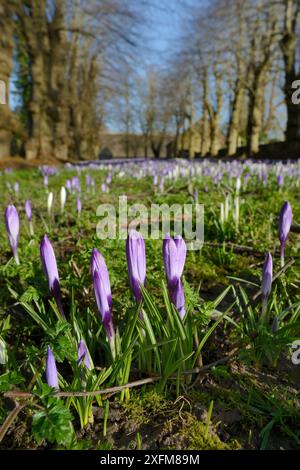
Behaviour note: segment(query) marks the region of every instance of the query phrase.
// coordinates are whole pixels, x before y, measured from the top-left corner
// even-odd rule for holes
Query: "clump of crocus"
[[[142,299],[141,285],[145,286],[146,272],[146,262],[145,243],[143,238],[141,234],[135,230],[130,230],[127,238],[126,245],[126,252],[128,271],[131,288],[133,294],[137,302],[140,303]]]
[[[62,214],[64,211],[64,209],[66,201],[67,194],[66,189],[63,185],[61,188],[60,195],[61,212]]]
[[[291,206],[287,200],[282,207],[280,212],[279,219],[279,233],[280,247],[281,263],[281,267],[285,266],[284,265],[285,260],[284,256],[285,244],[291,227],[292,221],[292,210]]]
[[[262,315],[264,316],[267,308],[267,304],[269,296],[271,292],[273,275],[273,264],[272,257],[270,253],[267,253],[263,267],[262,280],[262,285],[261,289],[262,293]]]
[[[59,311],[63,319],[65,319],[65,317],[61,301],[61,297],[59,279],[57,264],[53,248],[46,234],[42,240],[40,246],[40,253],[43,269],[46,277],[47,277],[49,285],[49,289],[53,296],[55,300]]]
[[[25,210],[27,217],[29,225],[29,227],[30,235],[32,236],[34,235],[34,231],[32,219],[32,210],[31,205],[29,200],[26,200],[25,203]]]
[[[57,389],[59,388],[58,381],[58,377],[55,359],[52,351],[50,347],[48,346],[47,352],[46,363],[46,376],[47,384],[51,387]]]
[[[86,367],[87,369],[91,370],[92,368],[91,363],[89,357],[88,351],[85,342],[82,340],[80,340],[78,344],[78,363],[79,365],[83,363]]]
[[[19,227],[19,218],[17,210],[14,205],[9,205],[5,211],[5,222],[8,238],[15,260],[16,264],[19,265],[18,249]]]
[[[98,251],[94,249],[92,254],[91,267],[93,282],[95,296],[98,309],[107,337],[109,341],[113,358],[115,358],[115,332],[112,320],[111,309],[112,305],[112,301],[110,284],[109,280],[108,271],[104,260],[102,256]]]
[[[168,289],[171,302],[175,305],[179,312],[181,318],[183,319],[186,313],[184,305],[185,304],[184,293],[181,278],[183,272],[186,256],[186,245],[181,236],[175,236],[173,240],[168,234],[163,241],[163,257]]]

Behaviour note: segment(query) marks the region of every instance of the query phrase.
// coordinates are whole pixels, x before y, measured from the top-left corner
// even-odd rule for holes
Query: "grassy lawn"
[[[293,342],[300,338],[300,272],[299,265],[300,229],[300,163],[270,165],[254,163],[189,163],[182,162],[148,163],[59,168],[44,181],[45,169],[3,171],[0,176],[1,210],[14,203],[19,215],[20,231],[18,247],[19,265],[14,260],[8,240],[3,216],[0,233],[0,392],[1,448],[122,449],[296,449],[300,443],[300,366],[292,362]],[[204,206],[204,243],[201,249],[187,252],[182,278],[186,313],[182,320],[169,296],[162,254],[162,233],[158,240],[146,239],[146,281],[140,305],[135,299],[130,288],[124,239],[98,239],[96,228],[101,220],[96,208],[102,204],[113,204],[118,221],[119,197],[126,195],[128,205],[143,204],[150,210],[151,204],[195,204],[196,200]],[[109,341],[96,304],[91,273],[91,255],[94,247],[103,255],[109,274],[112,296],[111,314],[115,330],[114,345]],[[67,320],[62,319],[43,271],[40,255],[40,241],[47,234],[56,256],[63,310]],[[285,246],[285,267],[281,270],[278,218],[285,200],[290,202],[294,221]],[[266,252],[270,252],[273,259],[273,285],[267,300],[266,310],[262,315],[261,281]],[[70,392],[68,396],[57,397],[46,380],[46,352],[49,345],[55,357],[60,393]],[[84,339],[91,363],[90,369],[78,361],[78,343]],[[60,190],[74,176],[73,189],[68,189],[64,211],[61,211]],[[24,208],[25,200],[31,201],[34,235],[30,234],[29,225]],[[125,386],[102,394],[78,396],[72,392],[91,392],[119,386]],[[49,192],[54,196],[51,211],[46,210]],[[79,196],[82,207],[80,214],[76,211]],[[220,215],[228,203],[228,217]],[[125,384],[141,381],[129,389]],[[23,397],[21,392],[32,393]]]

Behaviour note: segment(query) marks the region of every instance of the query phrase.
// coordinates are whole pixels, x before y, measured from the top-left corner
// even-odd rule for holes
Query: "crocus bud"
[[[168,234],[163,241],[163,256],[165,271],[167,279],[168,287],[171,288],[176,285],[178,281],[181,277],[183,272],[186,256],[186,245],[184,241],[181,236],[175,236],[173,240]]]
[[[18,213],[14,205],[10,205],[6,208],[5,213],[5,221],[6,229],[9,241],[15,260],[16,264],[20,265],[19,264],[19,260],[17,251],[18,247],[19,229],[19,220]]]
[[[185,310],[184,305],[185,301],[183,287],[181,281],[181,277],[183,272],[186,256],[186,245],[181,236],[175,236],[173,240],[168,234],[163,241],[163,257],[166,275],[169,294],[171,302],[174,304],[179,312],[181,318],[183,319],[185,315]]]
[[[53,192],[50,192],[48,195],[47,204],[47,208],[49,216],[51,215],[51,213],[53,202]]]
[[[194,191],[194,200],[195,204],[198,204],[199,197],[198,192],[198,188],[195,188]]]
[[[281,267],[285,266],[284,265],[284,254],[285,244],[288,237],[292,222],[292,210],[291,206],[287,200],[282,207],[280,212],[279,219],[279,237],[280,243],[281,263]]]
[[[46,234],[42,240],[40,246],[40,253],[43,269],[46,277],[47,277],[49,285],[49,289],[55,299],[58,308],[60,312],[63,319],[65,319],[65,317],[62,306],[61,299],[59,280],[59,278],[56,260],[53,248]]]
[[[82,207],[81,200],[78,196],[76,206],[78,215],[80,215]]]
[[[88,352],[86,345],[83,340],[80,340],[78,346],[78,363],[79,365],[83,362],[86,367],[90,370],[92,369],[92,368],[89,357]]]
[[[127,238],[126,245],[126,252],[128,271],[131,288],[133,294],[137,302],[140,303],[142,299],[141,285],[145,285],[146,273],[146,262],[145,243],[142,235],[138,232],[134,230],[130,230]]]
[[[272,285],[273,271],[273,264],[272,257],[270,253],[267,253],[264,264],[263,268],[262,279],[262,299],[263,313],[264,315],[267,305],[267,301],[269,296],[271,292]]]
[[[64,211],[64,209],[66,201],[67,194],[66,189],[63,185],[61,188],[60,195],[61,211],[62,214]]]
[[[225,221],[228,221],[229,215],[229,193],[226,193],[225,199],[224,210],[224,215]]]
[[[225,218],[224,207],[224,203],[220,203],[220,222],[222,227],[224,226]]]
[[[96,269],[93,274],[93,279],[94,291],[97,305],[102,321],[106,334],[111,344],[113,342],[115,335],[111,314],[111,307],[110,309],[106,288],[104,282],[99,271]]]
[[[284,177],[281,173],[279,176],[278,174],[277,181],[278,187],[281,188],[283,186],[284,182]]]
[[[58,377],[55,359],[52,351],[50,347],[48,346],[47,352],[46,363],[46,376],[47,384],[51,387],[57,389],[59,388],[58,381]]]
[[[66,182],[66,187],[70,192],[72,188],[72,183],[70,179],[69,178]]]
[[[17,196],[19,192],[19,184],[20,183],[16,182],[14,184],[14,191],[16,195]]]
[[[111,309],[112,305],[112,301],[111,288],[109,279],[109,275],[106,264],[104,258],[100,252],[96,249],[94,248],[92,252],[91,261],[91,268],[92,278],[96,270],[98,271],[103,283],[107,298],[110,309]]]
[[[240,208],[240,203],[238,195],[236,198],[235,196],[234,203],[235,209],[234,216],[236,228],[237,231],[239,226]]]
[[[25,205],[25,209],[28,221],[31,221],[32,219],[32,212],[31,205],[29,200],[26,200]]]
[[[34,230],[32,220],[32,210],[31,205],[29,200],[26,200],[25,205],[25,209],[27,217],[29,223],[29,227],[30,235],[33,236],[34,234]]]

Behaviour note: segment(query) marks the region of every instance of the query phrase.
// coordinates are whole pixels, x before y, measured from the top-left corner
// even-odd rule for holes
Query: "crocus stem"
[[[283,268],[285,263],[284,249],[285,247],[283,242],[280,247],[281,264],[281,268]]]
[[[110,348],[113,360],[117,359],[116,358],[116,345],[115,340],[116,338],[114,334],[110,340],[109,339]]]
[[[30,221],[29,224],[29,231],[31,236],[34,236],[34,230],[32,221]]]
[[[19,256],[18,258],[18,254],[16,251],[14,254],[14,258],[17,265],[20,265]]]
[[[264,322],[266,318],[267,306],[268,301],[267,297],[263,296],[262,299],[262,313],[261,318],[263,323]]]
[[[57,306],[63,320],[67,320],[66,319],[63,309],[61,300],[60,296],[56,296],[56,298],[55,298]]]

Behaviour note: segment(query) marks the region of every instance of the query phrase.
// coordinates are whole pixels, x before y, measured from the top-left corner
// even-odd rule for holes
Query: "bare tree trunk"
[[[219,138],[220,128],[219,130],[222,109],[223,99],[222,89],[221,76],[215,73],[216,83],[216,106],[215,111],[209,104],[208,110],[209,110],[211,125],[211,137],[210,154],[213,156],[217,156],[220,148],[220,143]]]
[[[228,150],[227,152],[229,156],[235,155],[237,151],[240,125],[241,108],[242,104],[243,94],[243,88],[241,85],[240,78],[237,78],[234,94],[229,125],[227,139],[227,146]]]
[[[294,104],[292,101],[293,88],[292,87],[293,82],[300,79],[300,69],[297,74],[296,66],[297,31],[298,18],[300,14],[300,6],[298,0],[284,0],[285,10],[285,25],[283,37],[281,43],[284,61],[285,83],[284,88],[286,107],[287,105],[287,116],[286,139],[288,141],[300,141],[300,104]]]
[[[259,152],[260,136],[262,128],[263,118],[263,101],[265,89],[264,82],[264,71],[262,68],[258,68],[254,71],[254,75],[250,95],[249,111],[247,131],[247,152],[250,157],[255,154]]]
[[[11,152],[11,147],[12,133],[14,125],[14,119],[9,107],[9,94],[10,76],[12,72],[13,64],[13,24],[11,16],[12,12],[8,2],[1,2],[0,7],[0,28],[1,32],[0,41],[0,85],[2,88],[2,93],[4,96],[4,102],[0,104],[0,160],[10,156]]]
[[[188,118],[189,123],[188,136],[188,152],[189,158],[190,160],[194,159],[195,154],[194,151],[194,111],[193,106],[190,114]]]

